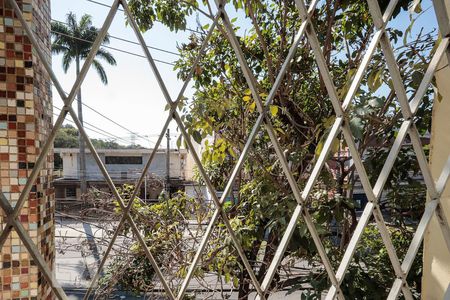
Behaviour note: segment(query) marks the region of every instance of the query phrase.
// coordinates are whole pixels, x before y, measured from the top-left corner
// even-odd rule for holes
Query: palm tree
[[[76,75],[78,76],[80,72],[80,65],[82,61],[86,59],[99,32],[99,29],[92,25],[92,17],[85,13],[78,22],[75,14],[71,12],[67,16],[66,23],[58,22],[52,22],[51,27],[53,40],[52,47],[52,53],[57,54],[62,54],[62,66],[65,73],[69,70],[71,63],[75,60],[76,68]],[[106,73],[102,65],[98,59],[102,59],[112,66],[116,65],[116,61],[111,53],[100,47],[92,64],[92,65],[97,72],[103,84],[107,85],[108,81]],[[81,192],[83,195],[87,192],[86,171],[85,144],[83,139],[79,133],[80,165],[80,170]],[[82,125],[83,123],[82,106],[81,87],[77,93],[78,111],[78,117]],[[103,41],[103,45],[110,43],[108,34]]]

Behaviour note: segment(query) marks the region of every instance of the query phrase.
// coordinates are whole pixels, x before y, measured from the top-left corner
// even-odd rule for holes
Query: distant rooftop
[[[97,153],[108,154],[151,154],[153,150],[154,149],[96,149]],[[76,148],[54,148],[54,152],[57,153],[61,154],[65,153],[72,154],[78,154],[80,149]],[[179,149],[175,148],[169,150],[173,153],[186,153],[189,152],[185,149]],[[162,148],[157,150],[158,153],[165,153],[166,149]],[[90,153],[90,149],[86,149],[86,153]]]

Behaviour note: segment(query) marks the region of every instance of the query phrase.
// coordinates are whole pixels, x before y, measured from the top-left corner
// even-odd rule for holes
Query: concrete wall
[[[450,299],[450,293],[449,289],[450,283],[450,253],[445,242],[438,222],[436,216],[434,216],[426,232],[424,240],[423,285],[422,299],[431,300],[440,300],[444,299],[444,295]],[[435,101],[433,110],[430,163],[433,176],[437,180],[450,154],[450,67],[442,68],[449,65],[446,56],[441,61],[438,69],[444,68],[436,74],[436,78],[439,91],[443,97],[442,101]],[[442,197],[441,201],[447,220],[450,220],[450,185],[447,185]],[[450,15],[450,3],[447,9]]]
[[[49,78],[35,52],[19,21],[14,15],[12,8],[6,4],[6,0],[0,0],[0,173],[1,171],[0,188],[13,207],[17,201],[38,156],[52,128],[52,103]],[[0,275],[0,299],[53,299],[49,286],[41,275],[17,234],[13,231],[1,250],[0,261],[2,269]],[[54,261],[54,193],[52,185],[53,156],[50,152],[38,179],[33,186],[29,197],[19,215],[19,219],[52,269]],[[46,50],[49,62],[51,60],[50,45],[50,0],[24,0],[19,2],[25,18],[33,29],[37,38]],[[4,225],[3,212],[1,214],[0,226]]]
[[[103,163],[105,163],[105,156],[142,156],[142,164],[107,164],[105,165],[112,178],[121,178],[121,172],[127,172],[129,178],[134,178],[138,177],[148,160],[150,156],[148,149],[144,154],[138,151],[132,152],[126,151],[126,153],[121,153],[118,151],[105,154],[100,149],[99,155]],[[170,177],[186,179],[186,161],[187,153],[180,153],[176,151],[171,152],[170,161]],[[66,178],[79,178],[79,174],[78,153],[63,153],[62,155],[63,163],[63,176]],[[148,173],[155,175],[162,179],[166,177],[166,153],[164,152],[157,153],[150,166]],[[86,154],[86,172],[88,180],[96,179],[99,180],[103,178],[93,156],[89,153]]]

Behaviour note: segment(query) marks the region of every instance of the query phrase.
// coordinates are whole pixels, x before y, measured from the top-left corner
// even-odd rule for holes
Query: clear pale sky
[[[147,140],[137,137],[135,142],[149,148],[157,138],[167,117],[167,113],[164,109],[166,103],[146,60],[140,57],[109,50],[117,60],[117,67],[111,67],[104,63],[110,84],[103,86],[95,70],[90,70],[82,86],[82,94],[83,102],[132,131],[142,136],[148,136]],[[108,12],[108,8],[83,0],[52,0],[52,18],[59,21],[65,21],[66,16],[71,10],[79,18],[86,13],[92,15],[95,26],[100,27]],[[153,29],[143,35],[148,45],[172,51],[177,53],[177,44],[188,41],[189,32],[172,33],[158,22]],[[84,121],[126,140],[116,140],[122,144],[131,143],[131,134],[87,108],[83,107]],[[118,11],[109,31],[110,35],[138,42],[131,28],[125,25],[125,19],[122,11]],[[181,81],[177,80],[176,73],[170,65],[158,63],[159,70],[172,97],[175,97],[182,85]],[[75,69],[73,64],[66,75],[62,69],[60,56],[53,56],[53,68],[65,90],[69,91],[75,79]],[[427,29],[435,27],[434,11],[430,9],[416,23],[413,32],[417,32],[423,25]],[[138,46],[112,39],[110,46],[143,55],[143,50]],[[156,59],[172,62],[176,60],[176,56],[151,49],[152,56]],[[392,21],[391,26],[404,30],[409,22],[407,14]],[[63,107],[62,102],[57,92],[53,88],[54,106],[58,108]],[[177,135],[175,123],[171,125],[173,147]],[[89,131],[90,137],[108,139],[103,135]],[[422,6],[426,10],[430,5],[430,0],[424,0]],[[195,17],[193,17],[188,27],[196,28]],[[96,0],[110,5],[113,0]],[[186,95],[191,95],[192,90],[188,89]],[[56,108],[54,112],[59,113]]]
[[[149,136],[149,140],[156,141],[168,114],[163,110],[166,103],[147,62],[144,58],[134,56],[107,49],[113,54],[117,61],[117,66],[113,67],[103,63],[108,76],[109,84],[105,87],[101,82],[95,70],[90,70],[82,86],[82,101],[127,128],[143,136]],[[100,27],[105,19],[108,12],[108,8],[83,0],[52,0],[52,19],[65,22],[66,14],[72,11],[80,18],[84,13],[92,15],[95,26]],[[148,45],[177,52],[176,45],[182,42],[186,41],[190,33],[172,33],[159,23],[154,28],[144,35]],[[83,113],[85,122],[89,123],[124,139],[130,141],[131,133],[117,126],[84,106]],[[124,12],[118,11],[109,31],[110,35],[138,42],[131,28],[125,25]],[[172,97],[176,97],[183,83],[176,79],[176,73],[170,65],[158,63],[159,70]],[[71,67],[66,75],[61,68],[61,56],[53,56],[53,68],[64,88],[68,93],[75,79],[75,65]],[[144,54],[140,46],[112,39],[110,46],[142,55]],[[150,50],[155,59],[171,62],[176,60],[177,56],[154,50]],[[53,88],[54,106],[60,108],[64,106],[57,92]],[[138,137],[135,142],[148,147],[150,143]],[[107,139],[106,137],[88,130],[91,137]],[[172,124],[171,128],[173,135],[176,135],[176,126]],[[112,0],[98,0],[106,4],[111,4]],[[188,88],[187,96],[192,92]],[[54,113],[59,113],[56,108]],[[195,27],[195,23],[189,26]],[[117,140],[121,143],[125,141]]]

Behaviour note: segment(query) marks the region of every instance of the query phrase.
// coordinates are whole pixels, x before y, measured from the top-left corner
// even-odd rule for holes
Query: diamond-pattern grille
[[[15,207],[11,207],[2,192],[0,196],[0,205],[7,216],[7,223],[0,235],[0,249],[12,230],[16,231],[58,299],[68,298],[57,282],[38,249],[17,217],[37,178],[56,135],[66,116],[70,114],[96,161],[106,181],[122,209],[123,215],[87,292],[85,299],[91,294],[121,229],[125,223],[129,224],[156,273],[168,297],[172,299],[182,299],[218,219],[221,218],[248,273],[259,299],[265,299],[269,288],[300,217],[305,221],[332,285],[327,294],[326,299],[345,299],[340,287],[365,228],[373,215],[396,275],[388,299],[396,299],[401,292],[406,299],[413,299],[406,278],[421,244],[428,224],[433,216],[437,216],[448,247],[446,251],[450,251],[450,230],[440,206],[440,197],[450,176],[450,157],[439,179],[435,181],[431,174],[413,118],[432,80],[440,59],[449,51],[449,36],[450,30],[449,17],[446,13],[444,0],[433,0],[443,37],[430,63],[423,79],[412,101],[408,101],[402,78],[385,28],[399,0],[392,0],[383,15],[376,0],[367,0],[376,31],[346,95],[341,104],[312,22],[314,10],[319,0],[312,0],[308,10],[303,0],[295,0],[302,23],[272,88],[265,102],[261,99],[256,79],[248,65],[225,9],[225,0],[215,0],[218,15],[210,16],[212,23],[184,84],[175,100],[171,98],[152,57],[125,0],[115,0],[84,64],[69,94],[65,94],[54,73],[15,0],[8,0],[16,13],[59,94],[65,104],[25,186]],[[176,122],[212,197],[216,207],[208,226],[183,282],[176,293],[170,287],[130,214],[132,200],[125,204],[71,105],[120,6],[122,7],[137,37],[169,107],[169,115],[148,161],[130,199],[135,199],[150,165],[172,119]],[[219,21],[224,28],[257,106],[259,116],[256,121],[220,199],[199,158],[176,108],[187,87]],[[258,281],[222,206],[232,189],[233,183],[247,158],[249,151],[256,136],[263,128],[267,132],[297,203],[280,244],[262,282]],[[301,42],[305,37],[308,41],[335,112],[336,117],[323,148],[304,189],[301,191],[290,169],[267,112]],[[334,140],[341,131],[350,151],[362,184],[369,201],[364,210],[339,266],[336,272],[332,266],[305,203],[326,161]],[[362,80],[370,61],[379,45],[382,49],[404,120],[377,181],[372,188],[348,122],[348,111]],[[406,135],[409,135],[431,199],[426,205],[425,211],[403,262],[398,258],[378,203],[380,196]]]

